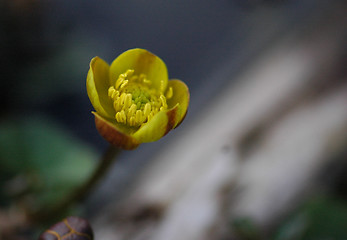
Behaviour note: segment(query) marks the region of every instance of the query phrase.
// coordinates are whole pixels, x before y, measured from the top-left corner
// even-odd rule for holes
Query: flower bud
[[[87,220],[78,217],[72,216],[70,216],[55,224],[48,229],[40,235],[39,240],[63,240],[61,239],[68,240],[93,240],[93,232]]]

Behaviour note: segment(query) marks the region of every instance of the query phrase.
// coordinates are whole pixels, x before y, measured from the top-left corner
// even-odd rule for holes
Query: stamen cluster
[[[134,70],[129,69],[124,73],[120,74],[114,86],[111,86],[108,90],[108,96],[113,102],[113,106],[116,112],[115,116],[115,120],[119,123],[125,124],[132,127],[137,127],[149,121],[157,113],[168,108],[166,100],[173,96],[172,88],[169,88],[165,98],[163,93],[151,87],[152,82],[148,80],[145,74],[134,75]]]

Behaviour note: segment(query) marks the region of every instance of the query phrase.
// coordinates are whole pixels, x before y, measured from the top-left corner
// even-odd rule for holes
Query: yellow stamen
[[[142,118],[143,115],[141,110],[137,110],[136,113],[135,117],[136,121],[137,122],[141,122]]]
[[[123,76],[119,76],[119,77],[116,82],[115,85],[115,89],[119,89],[119,86],[123,83],[124,79],[124,77]]]
[[[148,84],[146,85],[151,85],[152,82],[149,80],[145,78],[143,79],[143,83]]]
[[[151,88],[150,87],[152,83],[149,79],[147,79],[145,74],[133,75],[134,70],[129,69],[124,73],[120,74],[114,85],[108,89],[108,95],[113,104],[116,113],[115,116],[115,120],[119,123],[127,125],[131,127],[139,127],[150,120],[159,112],[167,109],[166,99],[172,98],[173,92],[171,86],[164,96],[162,93],[163,82],[159,89]]]
[[[116,111],[117,112],[121,110],[121,105],[119,99],[118,97],[118,99],[114,101],[113,106]]]
[[[166,109],[167,108],[166,99],[164,95],[160,95],[160,98],[162,107],[164,107]]]
[[[122,93],[119,99],[120,105],[123,106],[124,106],[125,99],[127,94],[126,93]]]
[[[116,121],[118,122],[122,122],[121,117],[121,113],[119,112],[117,112],[115,116]]]
[[[134,116],[130,117],[130,118],[128,122],[130,126],[135,126],[136,124],[136,120]]]
[[[149,119],[146,121],[150,121],[153,117],[155,114],[156,113],[152,112],[148,115],[147,119]]]
[[[108,96],[112,98],[114,97],[114,93],[117,91],[115,89],[112,85],[108,90]]]
[[[171,87],[170,86],[166,94],[166,98],[169,99],[173,96],[173,88]]]
[[[125,74],[126,74],[126,75],[128,78],[132,76],[134,72],[134,70],[132,69],[128,69]]]
[[[124,108],[127,109],[132,105],[132,94],[126,94],[126,96],[124,102]]]
[[[131,117],[135,115],[137,109],[135,104],[132,104],[130,108],[129,107],[128,115],[127,116],[129,120]]]
[[[128,80],[124,80],[120,86],[119,87],[120,90],[125,87],[128,83],[129,81]]]
[[[125,111],[123,110],[119,113],[121,113],[123,123],[126,123],[126,118]]]
[[[147,117],[151,111],[151,104],[150,103],[146,103],[145,107],[144,108],[144,113],[145,117]]]

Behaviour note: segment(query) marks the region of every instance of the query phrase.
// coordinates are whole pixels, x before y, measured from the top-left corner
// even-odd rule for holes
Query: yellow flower
[[[185,117],[189,103],[189,91],[187,86],[181,81],[176,79],[172,80],[168,80],[168,75],[166,65],[160,58],[146,50],[142,49],[132,49],[123,53],[114,60],[110,66],[105,61],[98,57],[93,58],[90,63],[90,68],[87,77],[87,90],[89,98],[96,112],[94,111],[96,128],[103,137],[112,144],[121,148],[130,150],[136,148],[140,143],[156,141],[165,135],[172,129],[178,126]]]

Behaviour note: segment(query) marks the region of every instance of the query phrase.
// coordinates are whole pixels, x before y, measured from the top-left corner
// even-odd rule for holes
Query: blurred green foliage
[[[286,221],[282,224],[273,240],[347,240],[347,203],[344,201],[326,197],[317,197],[319,198],[314,198],[306,203]]]
[[[232,226],[233,230],[238,237],[243,240],[257,240],[261,239],[260,229],[256,226],[256,224],[250,219],[252,218],[245,217],[243,218],[234,219],[231,224],[232,224]]]
[[[18,120],[1,122],[0,129],[0,206],[4,207],[14,203],[18,206],[23,207],[31,211],[38,210],[55,204],[63,199],[77,187],[81,185],[91,173],[95,165],[96,154],[87,146],[71,136],[67,133],[62,128],[48,120],[40,117],[30,117],[32,118]]]
[[[264,232],[256,224],[252,219],[247,217],[235,219],[231,222],[232,230],[239,240],[266,240],[270,239],[275,240],[347,240],[347,229],[346,225],[347,221],[347,202],[341,198],[337,199],[327,195],[323,197],[319,196],[314,196],[291,213],[289,217],[280,222],[278,227],[269,233],[270,236],[265,236]]]

